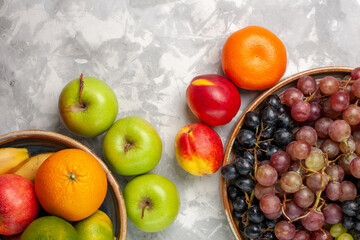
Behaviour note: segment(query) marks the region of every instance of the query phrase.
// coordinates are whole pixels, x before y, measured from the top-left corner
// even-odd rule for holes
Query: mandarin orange
[[[93,214],[101,205],[105,198],[107,190],[107,179],[106,174],[98,160],[89,153],[78,149],[65,149],[52,154],[39,168],[35,178],[35,192],[40,203],[44,210],[50,214],[61,217],[69,221],[79,221]]]
[[[221,58],[224,74],[236,85],[241,88],[251,90],[262,90],[273,86],[278,82],[285,72],[287,63],[287,56],[286,49],[282,41],[272,32],[260,26],[250,26],[239,30],[230,35],[223,46]]]

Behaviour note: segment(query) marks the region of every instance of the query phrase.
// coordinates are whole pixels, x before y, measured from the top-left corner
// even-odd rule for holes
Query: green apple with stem
[[[124,189],[123,193],[128,217],[136,227],[145,232],[156,232],[164,230],[174,222],[178,214],[180,207],[180,201],[179,194],[175,185],[167,178],[158,174],[148,173],[136,177],[127,183]]]
[[[94,137],[103,133],[109,129],[117,117],[118,109],[118,103],[117,98],[113,90],[104,82],[96,78],[89,77],[85,77],[81,74],[80,78],[72,80],[63,89],[60,95],[58,105],[60,116],[62,121],[68,130],[78,135],[86,137]]]
[[[129,176],[143,174],[153,169],[157,165],[160,160],[162,152],[162,142],[156,130],[149,122],[142,118],[137,116],[130,116],[118,120],[114,123],[105,135],[103,141],[103,152],[106,160],[113,169],[113,170],[119,174]]]

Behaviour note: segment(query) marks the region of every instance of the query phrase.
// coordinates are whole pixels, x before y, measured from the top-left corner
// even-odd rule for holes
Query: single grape
[[[350,167],[349,165],[350,172],[354,177],[359,179],[360,177],[360,157],[358,157],[354,158],[350,163]]]
[[[343,223],[338,223],[331,226],[330,231],[331,236],[336,238],[342,234],[342,233],[346,233],[347,231],[347,229],[341,224]]]
[[[291,114],[294,120],[298,121],[299,122],[303,122],[309,119],[309,118],[311,114],[311,106],[307,101],[301,100],[297,100],[299,101],[294,102],[291,107]]]
[[[281,202],[279,198],[274,194],[271,193],[263,195],[259,203],[259,205],[261,209],[264,214],[273,214],[278,212],[281,208]]]
[[[303,140],[298,140],[294,143],[292,151],[294,155],[297,159],[303,160],[307,158],[311,152],[311,145],[307,142]]]
[[[244,151],[241,155],[241,157],[245,158],[247,160],[252,164],[254,164],[255,160],[255,158],[253,153],[249,151]]]
[[[330,203],[324,207],[322,211],[323,214],[325,219],[325,223],[333,225],[341,222],[343,215],[342,208],[338,205],[334,203]]]
[[[342,203],[342,207],[341,207],[344,214],[348,215],[346,216],[352,216],[350,217],[356,216],[357,211],[358,211],[360,206],[359,205],[355,200],[347,200]]]
[[[270,161],[270,165],[276,169],[278,173],[282,173],[286,171],[287,171],[290,166],[291,162],[290,156],[287,152],[283,151],[277,151],[271,156]]]
[[[322,93],[327,95],[331,95],[335,93],[339,88],[339,84],[338,79],[332,76],[327,76],[323,78],[322,78],[319,83],[319,87]]]
[[[269,105],[265,107],[262,112],[262,116],[261,120],[265,125],[270,126],[274,126],[276,123],[278,118],[278,114],[277,109]]]
[[[342,192],[342,194],[339,200],[339,201],[343,202],[347,200],[354,200],[356,198],[357,194],[357,190],[355,184],[353,182],[346,180],[345,180],[341,182]]]
[[[236,157],[233,162],[239,174],[247,176],[246,175],[253,171],[253,165],[248,159],[241,157]]]
[[[268,186],[263,186],[259,183],[256,183],[255,187],[254,188],[254,193],[255,197],[259,200],[266,194],[273,193],[275,193],[275,189],[274,185]]]
[[[302,186],[298,191],[294,193],[294,201],[298,207],[299,206],[301,208],[305,208],[309,207],[313,204],[315,199],[315,195],[312,190],[305,186]]]
[[[281,113],[283,114],[279,114],[278,117],[276,125],[279,128],[293,129],[294,125],[292,117],[291,118],[290,114],[286,113]]]
[[[305,160],[305,164],[308,169],[310,169],[314,171],[318,171],[322,169],[325,163],[324,160],[321,150],[319,149],[313,147],[311,150],[310,154],[308,156]],[[320,150],[320,152],[318,151],[319,150]]]
[[[337,165],[331,165],[325,169],[325,173],[332,179],[329,180],[340,182],[344,179],[345,173],[344,169],[341,166]]]
[[[333,121],[332,119],[326,117],[318,119],[315,123],[315,125],[314,127],[319,137],[324,138],[326,138],[325,139],[329,137],[328,133],[328,129],[330,125]]]
[[[280,240],[292,240],[295,234],[296,229],[295,228],[294,224],[288,222],[284,220],[281,220],[283,221],[278,222],[275,227],[274,230],[276,237]]]
[[[311,213],[310,210],[306,210],[304,214],[308,214],[306,213],[310,212],[306,217],[300,220],[303,227],[309,231],[316,231],[320,229],[321,229],[325,222],[325,218],[322,212],[316,211],[318,210],[312,210]]]
[[[335,120],[329,125],[328,130],[329,137],[333,140],[337,142],[340,142],[349,138],[351,134],[351,128],[349,124],[345,121],[343,120]]]
[[[244,231],[244,235],[248,238],[251,239],[255,239],[261,236],[262,232],[262,230],[260,224],[258,224],[250,223],[249,225],[245,227]]]
[[[318,120],[321,116],[322,112],[322,108],[320,104],[321,103],[315,102],[310,102],[310,115],[308,119],[308,121],[314,121]]]
[[[232,180],[233,180],[239,177],[240,176],[239,173],[236,168],[234,164],[233,163],[229,163],[222,167],[221,172],[222,176],[227,179]]]
[[[238,179],[234,180],[234,184],[239,188],[244,191],[248,193],[252,191],[255,185],[255,181],[250,177],[239,177]]]
[[[346,110],[342,112],[342,116],[343,120],[344,120],[350,125],[355,125],[360,123],[360,107],[354,104],[350,104]]]
[[[272,138],[275,132],[276,128],[275,126],[264,126],[266,127],[262,130],[261,135],[263,139],[268,139]]]
[[[306,96],[310,96],[316,89],[316,82],[313,77],[309,76],[303,76],[299,78],[297,82],[297,88]]]
[[[357,155],[360,155],[360,140],[356,140],[355,149]]]
[[[250,111],[246,113],[244,119],[244,125],[251,130],[254,131],[256,130],[256,128],[260,127],[260,118],[258,113],[254,111]]]
[[[326,176],[322,177],[322,175],[317,173],[315,173],[308,175],[306,178],[306,183],[307,187],[308,187],[314,192],[318,191],[322,189],[325,189],[328,183],[328,180]]]
[[[280,183],[281,189],[288,193],[293,193],[297,192],[300,188],[302,184],[302,177],[297,172],[293,172],[292,171],[285,173],[281,176]]]
[[[249,207],[246,213],[248,218],[250,222],[255,223],[261,223],[264,219],[264,215],[259,206],[255,204],[253,204],[253,205]]]
[[[233,209],[243,213],[246,209],[247,208],[247,204],[245,198],[241,197],[238,197],[233,201],[232,202]]]
[[[277,152],[282,150],[279,146],[275,145],[271,145],[266,151],[265,155],[267,159],[270,159],[273,154]]]
[[[350,136],[350,137],[344,141],[340,142],[339,147],[341,152],[346,153],[353,153],[356,149],[356,145],[355,141],[351,135]]]
[[[352,91],[355,96],[359,98],[360,96],[360,79],[358,79],[354,81],[352,85]]]
[[[297,204],[293,201],[295,200],[291,200],[287,202],[286,202],[284,207],[284,211],[286,215],[288,220],[292,220],[302,215],[303,213],[303,209],[296,205]]]
[[[279,109],[281,106],[281,101],[278,95],[276,94],[272,94],[268,96],[265,101],[265,105],[269,105],[275,108],[275,109]]]
[[[292,140],[293,142],[294,137],[293,132],[285,128],[279,128],[274,134],[274,139],[275,143],[279,146],[287,146]]]
[[[256,138],[255,133],[247,129],[241,129],[238,134],[237,137],[238,140],[241,145],[245,148],[250,148],[254,147],[256,140]]]
[[[350,103],[350,98],[348,94],[348,93],[343,90],[339,90],[331,96],[330,101],[331,107],[334,111],[341,112],[347,109]]]
[[[295,139],[298,140],[303,140],[307,142],[312,146],[315,146],[318,140],[318,136],[316,131],[313,127],[305,125],[305,126],[300,127],[296,132],[295,135]]]
[[[338,201],[340,198],[342,194],[342,188],[340,183],[338,182],[329,182],[325,190],[325,194],[328,199],[332,201]]]
[[[296,102],[298,100],[303,100],[304,96],[304,95],[299,89],[292,87],[287,89],[286,89],[283,96],[284,102],[287,106],[291,107],[295,101]]]
[[[354,154],[348,154],[341,156],[339,160],[338,161],[338,165],[342,167],[345,173],[345,174],[349,175],[351,174],[350,169],[350,164],[353,159],[357,157],[357,155],[353,153]]]
[[[277,180],[278,176],[278,174],[275,168],[270,165],[262,165],[258,167],[256,174],[256,179],[261,185],[265,186],[269,186],[274,185]]]
[[[327,139],[323,141],[320,147],[321,150],[325,153],[326,153],[329,159],[335,158],[339,153],[340,151],[339,143],[334,141],[330,139]]]

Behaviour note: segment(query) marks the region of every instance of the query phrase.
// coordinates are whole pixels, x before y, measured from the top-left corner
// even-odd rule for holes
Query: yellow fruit
[[[54,153],[51,152],[47,153],[41,153],[33,156],[26,160],[24,164],[23,164],[14,172],[13,173],[24,177],[32,181],[34,181],[37,171],[40,166],[47,158],[53,154]]]
[[[29,152],[27,148],[14,148],[8,147],[10,148],[0,148],[0,174],[10,173],[15,169],[23,162],[27,159],[29,158]]]
[[[100,210],[97,210],[96,212],[87,218],[76,223],[74,226],[78,233],[79,239],[80,240],[113,240],[114,238],[114,233],[113,224],[111,220],[105,213]]]

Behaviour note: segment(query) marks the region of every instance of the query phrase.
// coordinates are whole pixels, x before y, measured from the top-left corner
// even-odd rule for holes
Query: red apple
[[[191,82],[186,91],[186,98],[188,106],[196,117],[202,122],[211,126],[217,126],[224,125],[230,122],[237,113],[241,104],[240,94],[234,84],[224,77],[216,74],[208,74],[206,75],[201,75],[194,78]]]
[[[193,123],[180,129],[176,136],[175,141],[175,154],[178,161],[181,167],[188,172],[194,175],[200,176],[208,174],[212,174],[216,172],[220,167],[222,163],[223,157],[223,146],[221,140],[219,136],[213,129],[206,125],[202,123]]]
[[[0,234],[7,235],[14,235],[23,232],[28,225],[36,218],[40,209],[40,206],[36,197],[33,183],[29,180],[24,177],[14,174],[5,174],[0,176]]]

